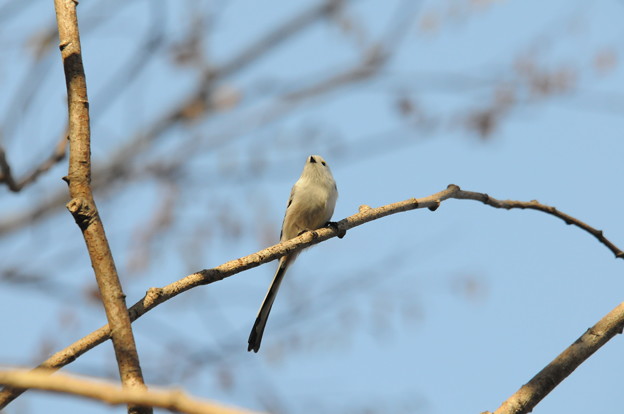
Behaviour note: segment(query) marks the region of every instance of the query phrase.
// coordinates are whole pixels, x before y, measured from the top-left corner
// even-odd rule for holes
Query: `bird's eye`
[[[323,166],[326,166],[326,162],[323,161],[321,162]]]

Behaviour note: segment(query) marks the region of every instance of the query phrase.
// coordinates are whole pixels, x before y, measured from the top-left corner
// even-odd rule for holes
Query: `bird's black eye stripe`
[[[314,157],[312,156],[311,156],[309,161],[311,162],[309,163],[316,163],[316,161]]]

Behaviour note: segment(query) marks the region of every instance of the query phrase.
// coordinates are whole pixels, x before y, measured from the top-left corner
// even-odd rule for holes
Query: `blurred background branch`
[[[622,2],[536,2],[473,0],[409,1],[331,1],[96,0],[80,3],[81,33],[90,92],[93,141],[93,188],[128,300],[134,302],[145,295],[145,286],[165,286],[174,276],[213,266],[276,242],[288,192],[306,156],[318,152],[330,162],[340,191],[335,217],[350,216],[364,202],[374,207],[415,194],[431,194],[450,182],[556,206],[604,231],[615,245],[623,243],[622,200],[617,190],[624,168],[621,162],[624,100],[621,32]],[[449,202],[435,214],[406,214],[356,229],[341,243],[331,240],[303,255],[284,285],[264,354],[253,360],[239,353],[272,269],[268,265],[208,288],[195,289],[134,326],[148,383],[179,384],[196,395],[275,413],[340,412],[352,414],[477,411],[503,398],[578,335],[579,326],[590,326],[606,305],[621,302],[621,269],[604,248],[584,235],[549,218]],[[106,322],[83,245],[63,207],[68,200],[66,184],[66,103],[51,1],[0,1],[0,90],[0,298],[8,332],[0,348],[0,363],[32,366]],[[622,383],[620,357],[607,345],[545,402],[554,410],[612,411],[619,403],[609,385]],[[25,413],[45,410],[101,412],[102,407],[25,395],[11,408]],[[117,374],[107,347],[97,347],[72,365],[77,372],[113,379]],[[551,307],[552,291],[561,292],[557,309]]]

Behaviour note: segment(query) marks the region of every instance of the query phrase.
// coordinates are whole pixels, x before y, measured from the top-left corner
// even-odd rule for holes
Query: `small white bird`
[[[329,167],[320,155],[311,155],[307,160],[301,175],[292,188],[281,230],[280,242],[286,241],[295,237],[306,231],[318,229],[328,223],[333,213],[338,195],[336,184]],[[248,340],[248,351],[258,352],[267,320],[279,288],[288,267],[295,259],[298,253],[293,253],[280,258],[277,270],[259,311]]]

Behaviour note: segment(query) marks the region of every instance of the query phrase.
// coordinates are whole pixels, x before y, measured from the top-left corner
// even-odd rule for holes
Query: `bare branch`
[[[154,142],[175,126],[201,116],[208,116],[214,109],[211,103],[211,92],[218,82],[234,75],[315,22],[330,15],[340,8],[346,0],[324,0],[294,16],[263,36],[229,60],[218,66],[205,69],[202,78],[190,94],[144,130],[122,145],[102,164],[94,166],[94,180],[92,188],[99,189],[120,181],[137,170],[133,160]],[[367,46],[363,53],[362,59],[343,69],[332,72],[310,83],[306,82],[298,88],[293,88],[276,97],[275,101],[236,118],[229,130],[216,132],[209,135],[211,145],[229,141],[231,137],[258,128],[298,108],[300,104],[343,87],[369,79],[379,73],[392,56],[397,45],[389,42],[408,32],[409,20],[404,17],[414,14],[414,5],[406,11],[400,8],[389,35],[383,36],[377,41]],[[65,200],[65,194],[54,194],[27,210],[16,212],[0,222],[0,234],[10,233],[56,212]],[[111,97],[104,94],[102,105],[108,105]],[[125,67],[123,71],[125,79],[133,71]],[[186,146],[184,150],[197,151],[191,146]],[[157,41],[159,36],[155,35],[154,39],[149,40]]]
[[[43,173],[47,171],[57,163],[61,161],[65,158],[68,139],[64,136],[58,142],[54,150],[49,157],[22,178],[17,181],[13,176],[4,149],[0,147],[0,182],[5,182],[10,191],[17,192],[21,191],[24,187],[33,182]]]
[[[466,191],[462,191],[456,198],[463,199],[470,199],[480,201],[495,208],[514,209],[531,209],[541,211],[559,218],[569,225],[573,225],[582,229],[592,235],[613,252],[616,258],[624,259],[624,252],[621,250],[605,237],[602,230],[598,230],[579,220],[569,215],[558,210],[554,207],[541,204],[536,199],[528,202],[508,200],[498,200],[491,197],[487,194]]]
[[[214,71],[208,71],[206,75],[207,80],[229,76],[244,68],[257,59],[284,42],[292,39],[293,35],[315,22],[319,19],[330,15],[342,6],[345,0],[324,0],[299,14],[266,34],[243,50],[230,60],[226,62]]]
[[[96,207],[91,188],[91,161],[89,105],[87,95],[86,79],[83,67],[76,9],[77,2],[73,0],[55,0],[55,7],[59,31],[60,47],[65,72],[68,100],[70,151],[68,181],[70,194],[73,199],[66,205],[83,233],[108,320],[113,332],[112,338],[122,384],[130,389],[141,389],[145,388],[129,316],[127,311],[124,294],[118,276],[102,223]],[[151,408],[134,405],[128,405],[128,413],[152,413]]]
[[[414,198],[376,208],[361,206],[359,212],[338,222],[336,228],[323,228],[307,232],[293,239],[280,243],[244,257],[230,261],[214,268],[199,271],[161,288],[150,288],[144,297],[129,309],[130,320],[134,321],[160,304],[186,291],[198,286],[212,283],[279,258],[286,254],[292,253],[337,236],[342,232],[389,215],[421,208],[427,208],[433,211],[437,209],[443,201],[450,199],[467,199],[480,201],[497,208],[530,208],[525,205],[530,204],[533,208],[561,218],[565,217],[574,225],[592,234],[598,231],[584,223],[551,207],[534,202],[526,202],[507,200],[503,201],[492,198],[486,194],[461,190],[457,185],[451,184],[447,189],[426,197],[418,199]],[[53,355],[41,364],[38,368],[58,369],[72,362],[86,352],[110,338],[111,332],[109,326],[105,325],[71,345]],[[24,391],[7,388],[0,391],[0,410]],[[605,238],[603,243],[609,248],[613,247],[616,252],[622,251]],[[616,253],[616,257],[622,258],[622,253]]]
[[[498,408],[493,414],[521,414],[531,412],[536,405],[579,366],[602,346],[617,334],[621,334],[624,328],[624,301],[606,315],[543,369]],[[492,414],[488,411],[483,414]]]
[[[114,384],[98,379],[88,378],[81,378],[64,374],[51,375],[51,371],[38,369],[30,371],[24,370],[6,370],[0,371],[0,384],[18,388],[29,388],[84,397],[114,405],[128,404],[162,408],[176,412],[192,414],[251,414],[251,411],[236,409],[212,402],[203,401],[187,396],[182,390],[170,390],[150,391],[135,389],[123,389]]]

